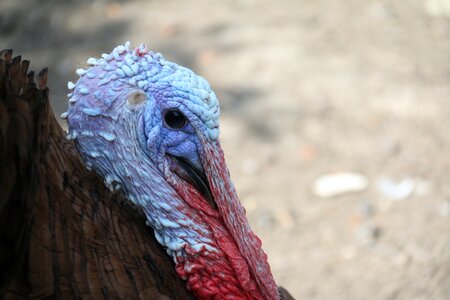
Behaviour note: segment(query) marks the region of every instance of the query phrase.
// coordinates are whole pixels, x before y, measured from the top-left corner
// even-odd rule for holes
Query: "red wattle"
[[[195,249],[188,245],[184,247],[185,255],[181,255],[177,257],[176,268],[177,272],[181,278],[187,279],[187,286],[194,294],[199,299],[264,299],[258,290],[255,281],[251,278],[247,264],[241,255],[233,238],[228,231],[220,215],[212,209],[208,202],[199,194],[195,188],[188,184],[184,184],[177,187],[177,191],[190,206],[196,210],[198,219],[194,222],[201,222],[208,225],[210,232],[206,233],[202,232],[198,232],[198,236],[203,236],[214,241],[213,244],[206,245],[199,250]]]

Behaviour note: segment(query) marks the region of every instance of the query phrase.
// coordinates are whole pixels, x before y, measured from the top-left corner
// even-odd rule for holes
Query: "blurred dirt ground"
[[[75,69],[84,65],[87,58],[109,51],[116,45],[130,39],[134,45],[143,42],[169,59],[191,68],[208,79],[221,100],[222,109],[221,138],[231,172],[254,229],[262,239],[278,283],[286,287],[297,299],[443,299],[450,299],[450,85],[450,0],[361,1],[357,0],[250,1],[75,1],[1,0],[0,5],[0,48],[11,48],[31,61],[34,70],[49,66],[53,107],[59,113],[66,109],[66,81],[76,80]],[[362,192],[327,198],[318,197],[311,191],[315,180],[322,175],[341,171],[357,172],[367,177],[369,184]],[[409,190],[404,197],[395,197],[403,182]]]

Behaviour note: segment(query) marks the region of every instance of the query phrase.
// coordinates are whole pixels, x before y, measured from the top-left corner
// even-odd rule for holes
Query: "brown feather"
[[[72,142],[65,140],[63,131],[54,116],[48,101],[47,69],[39,73],[36,86],[33,72],[28,72],[29,61],[23,61],[19,56],[12,58],[12,50],[0,51],[0,299],[55,298],[60,299],[194,299],[185,287],[185,283],[175,273],[173,263],[156,241],[152,230],[145,225],[145,216],[119,193],[111,193],[95,173],[86,170]]]

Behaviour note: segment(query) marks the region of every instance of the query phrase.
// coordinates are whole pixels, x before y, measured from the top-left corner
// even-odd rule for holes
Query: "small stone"
[[[361,202],[358,208],[359,213],[363,216],[361,217],[367,218],[372,217],[375,213],[375,209],[371,202],[366,201],[362,201],[364,202]]]
[[[368,185],[368,179],[363,175],[357,173],[347,172],[343,172],[341,173],[337,173],[325,175],[320,177],[314,182],[313,189],[314,192],[317,196],[327,198],[345,194],[349,193],[360,192],[366,189]]]
[[[369,223],[363,223],[356,231],[356,236],[359,242],[363,244],[364,245],[371,245],[375,243],[379,237],[381,232],[379,227],[373,224]]]
[[[378,181],[378,190],[385,196],[393,200],[402,200],[410,197],[414,190],[415,185],[415,181],[413,179],[407,178],[397,182],[394,181],[389,178],[383,178]]]

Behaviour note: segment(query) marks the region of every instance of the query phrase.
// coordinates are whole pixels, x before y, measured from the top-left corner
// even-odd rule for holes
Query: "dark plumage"
[[[36,85],[33,72],[26,73],[29,63],[19,57],[12,58],[12,50],[1,51],[0,65],[0,299],[48,298],[61,299],[193,299],[175,272],[173,263],[156,241],[151,228],[146,226],[143,214],[129,203],[121,193],[112,193],[105,187],[101,178],[93,172],[86,170],[72,142],[65,140],[65,134],[53,115],[48,101],[47,70],[43,70],[38,76]]]

